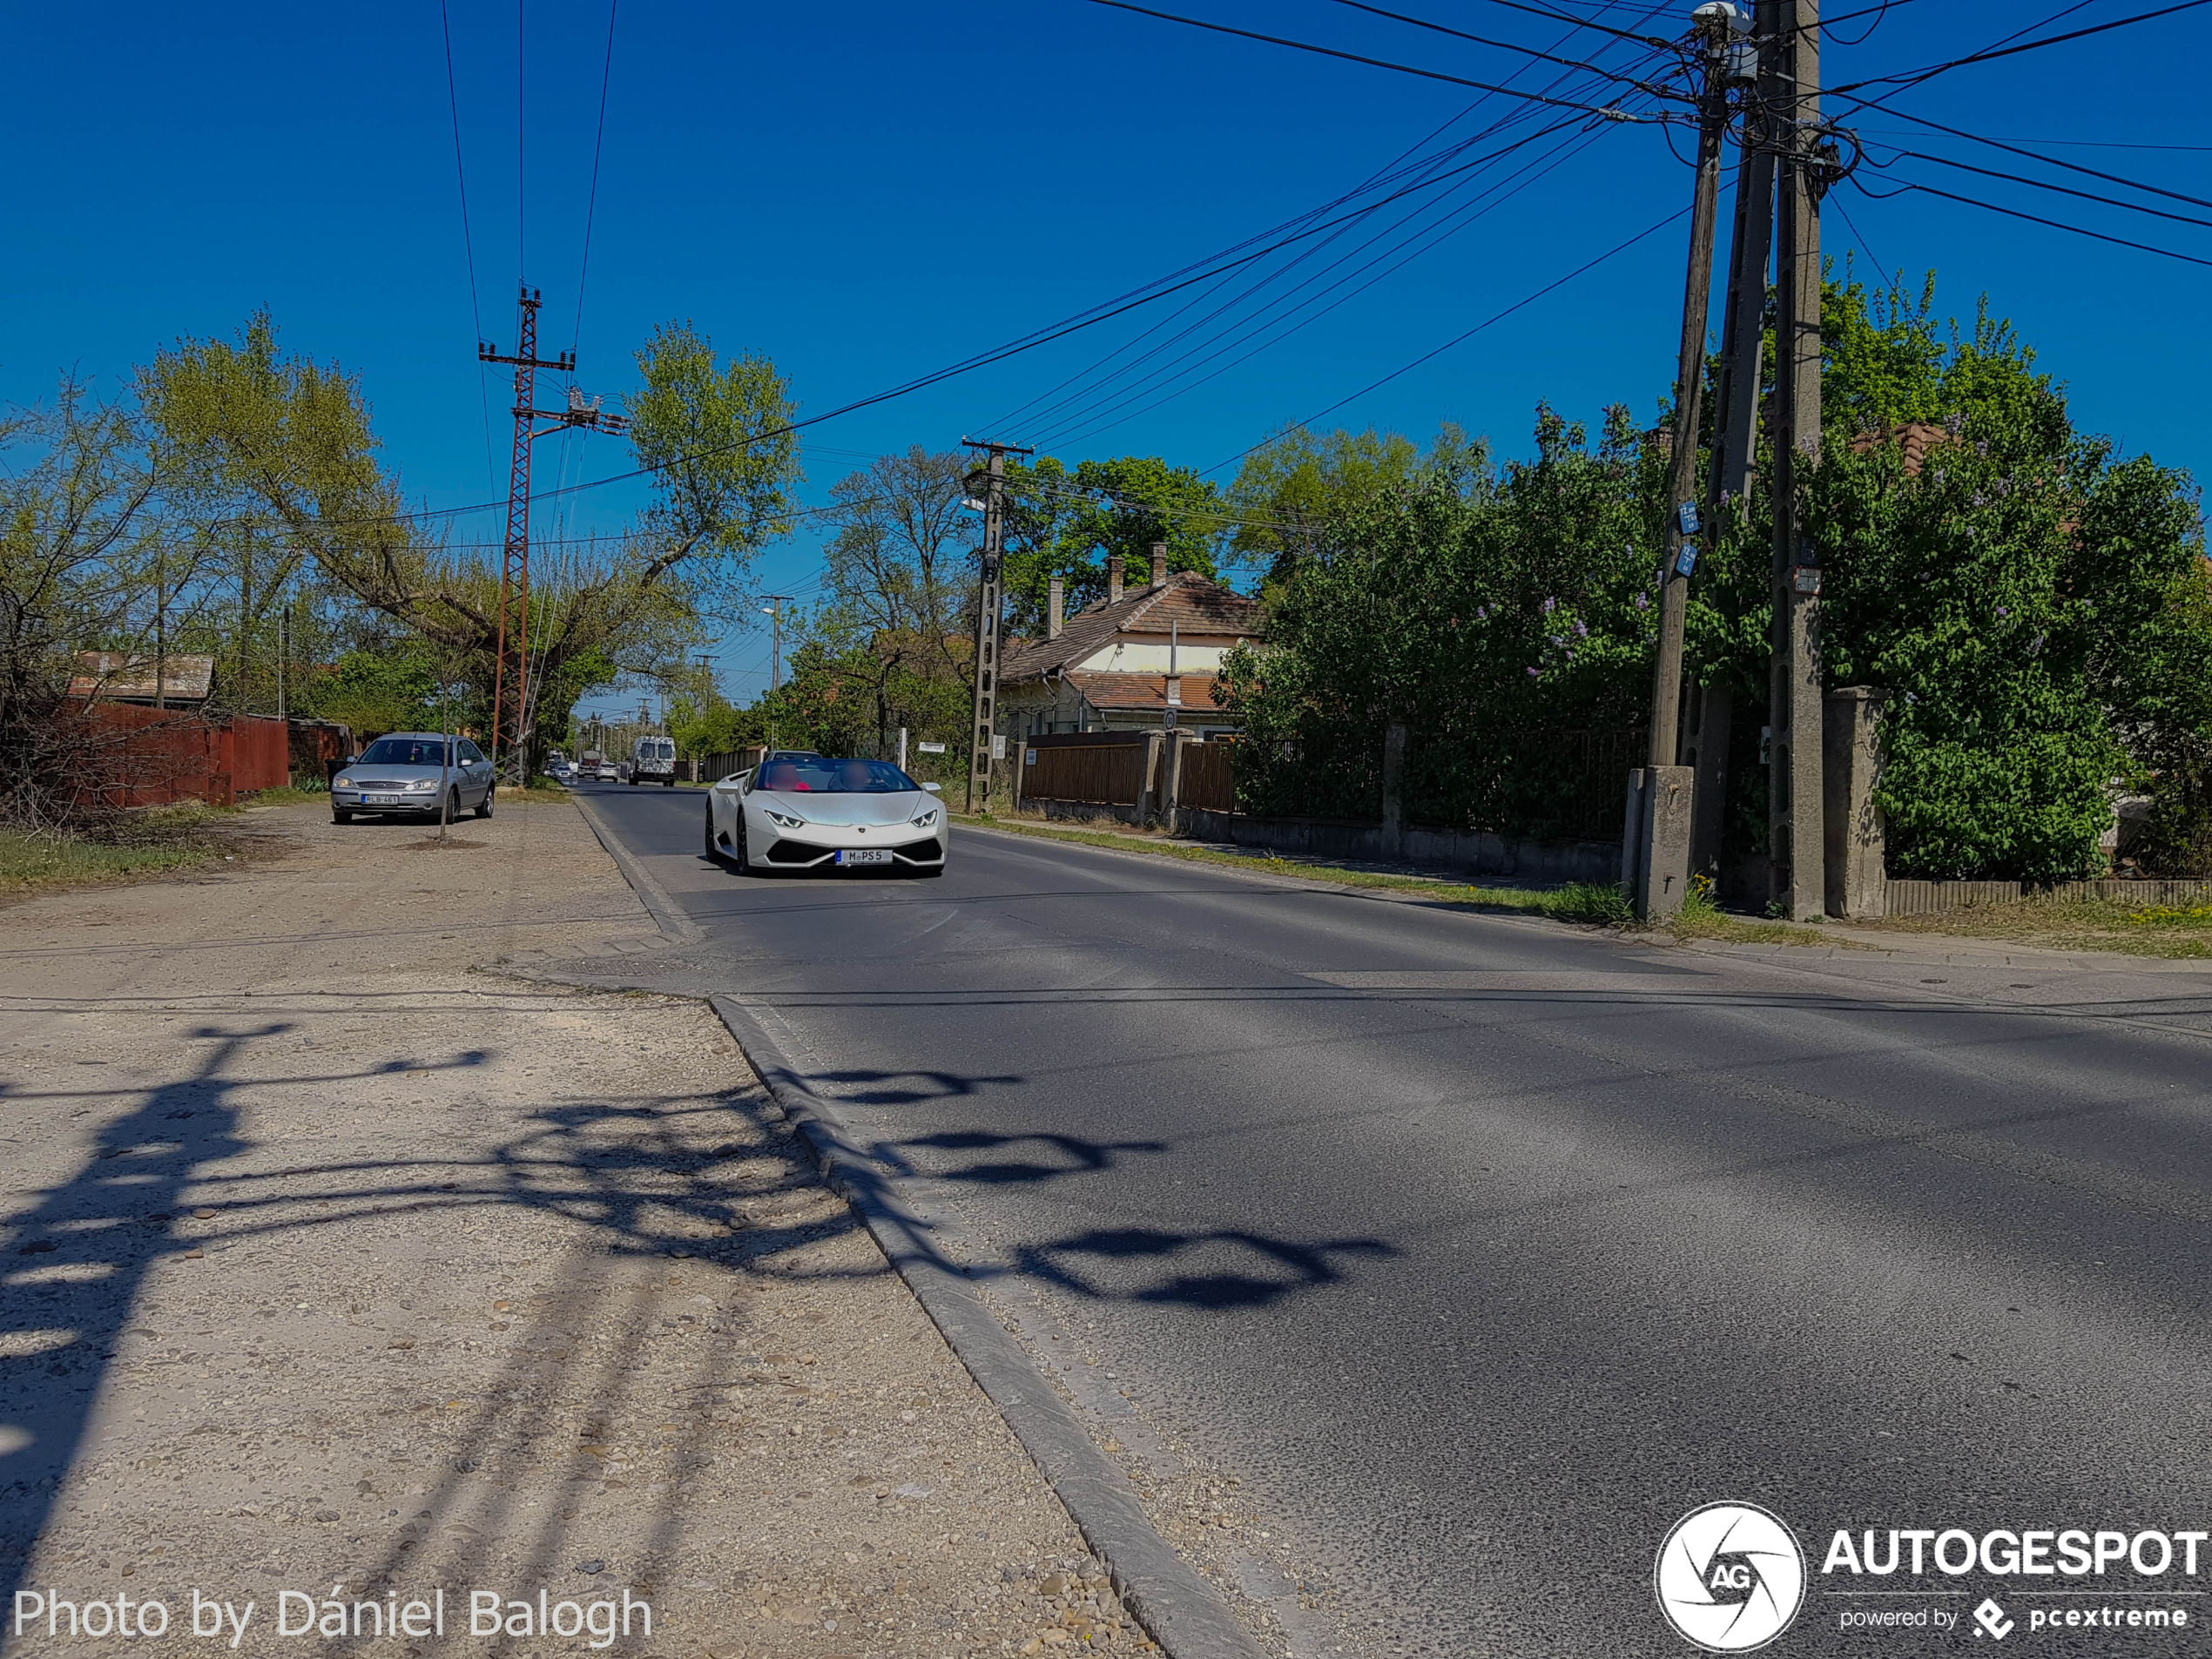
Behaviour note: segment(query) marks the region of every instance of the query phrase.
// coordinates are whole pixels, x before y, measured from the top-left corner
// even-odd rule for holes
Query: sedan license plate
[[[400,803],[400,796],[389,794],[368,794],[362,797],[363,805],[375,806],[397,806]]]
[[[887,849],[841,850],[837,855],[836,862],[840,865],[863,865],[888,864],[893,861],[893,853]]]

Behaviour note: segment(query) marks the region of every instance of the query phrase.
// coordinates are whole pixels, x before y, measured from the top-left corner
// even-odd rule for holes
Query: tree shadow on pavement
[[[1132,1228],[1092,1231],[1017,1251],[1015,1271],[1091,1299],[1116,1298],[1215,1311],[1268,1306],[1287,1297],[1337,1283],[1344,1276],[1334,1258],[1394,1258],[1403,1252],[1383,1240],[1354,1238],[1298,1244],[1242,1230],[1186,1232]],[[1106,1276],[1116,1264],[1163,1262],[1188,1252],[1217,1256],[1225,1251],[1236,1258],[1255,1260],[1262,1271],[1179,1271],[1144,1285],[1114,1285]],[[1087,1274],[1074,1264],[1087,1258],[1095,1266]]]
[[[563,1217],[579,1230],[558,1257],[532,1266],[550,1278],[549,1293],[522,1313],[495,1380],[456,1417],[424,1416],[442,1452],[428,1495],[408,1500],[408,1536],[368,1549],[367,1580],[390,1585],[401,1567],[419,1579],[438,1531],[454,1583],[489,1549],[517,1500],[492,1475],[554,1439],[573,1464],[560,1478],[571,1488],[604,1482],[605,1466],[575,1456],[578,1423],[613,1419],[639,1386],[635,1370],[650,1351],[680,1358],[683,1395],[731,1386],[742,1371],[743,1320],[662,1308],[666,1270],[709,1263],[774,1279],[819,1276],[779,1261],[785,1251],[853,1232],[854,1217],[822,1189],[803,1150],[757,1089],[554,1101],[482,1143],[356,1159],[253,1163],[262,1145],[240,1128],[247,1096],[306,1086],[338,1089],[402,1072],[450,1072],[484,1065],[483,1051],[465,1049],[441,1061],[400,1061],[339,1076],[235,1076],[249,1050],[296,1028],[275,1022],[193,1032],[208,1048],[186,1078],[129,1092],[143,1099],[98,1130],[93,1150],[70,1175],[28,1195],[6,1226],[0,1275],[0,1593],[12,1600],[71,1480],[86,1461],[92,1413],[121,1346],[156,1332],[135,1328],[152,1278],[175,1261],[266,1240],[298,1240],[352,1223],[416,1218],[435,1236],[455,1237],[474,1213],[518,1208]],[[685,1514],[682,1480],[649,1496],[647,1557],[669,1548]],[[552,1571],[563,1527],[542,1517],[523,1553],[530,1572]],[[433,1355],[388,1355],[426,1392],[446,1392]],[[59,1110],[60,1092],[0,1088],[0,1100]],[[323,1364],[319,1355],[278,1352],[278,1364]],[[120,1091],[94,1088],[68,1096],[99,1103]],[[696,1444],[672,1453],[678,1467],[693,1460]]]
[[[71,1177],[39,1193],[8,1227],[6,1270],[0,1278],[0,1592],[12,1601],[24,1567],[78,1453],[105,1373],[128,1328],[149,1273],[172,1256],[201,1256],[203,1237],[179,1225],[185,1193],[205,1189],[210,1170],[249,1149],[239,1134],[237,1082],[223,1075],[247,1045],[282,1035],[293,1026],[279,1022],[237,1030],[203,1026],[191,1035],[212,1043],[191,1076],[145,1090],[138,1108],[103,1125],[92,1153]],[[0,1097],[21,1105],[43,1098],[38,1094],[7,1088]],[[482,1055],[467,1055],[447,1065],[479,1064]],[[360,1078],[314,1078],[334,1085]]]
[[[1140,1227],[1095,1230],[1015,1247],[1010,1264],[995,1267],[969,1263],[965,1271],[971,1278],[1035,1278],[1090,1298],[1178,1305],[1212,1311],[1262,1306],[1335,1283],[1343,1276],[1339,1258],[1388,1259],[1403,1252],[1385,1240],[1360,1238],[1303,1242],[1235,1228],[1183,1231]],[[1129,1154],[1169,1155],[1173,1144],[1155,1139],[1103,1142],[1062,1133],[946,1130],[872,1143],[868,1156],[901,1176],[989,1187],[1027,1185],[1110,1171]],[[1057,1155],[1053,1163],[1029,1159],[981,1159],[923,1168],[916,1154],[989,1151],[1028,1145]],[[1145,1283],[1130,1276],[1128,1266],[1192,1256],[1221,1264],[1209,1271],[1182,1269]]]

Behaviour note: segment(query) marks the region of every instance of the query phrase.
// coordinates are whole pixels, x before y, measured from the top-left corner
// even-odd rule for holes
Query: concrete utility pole
[[[1819,133],[1819,0],[1780,0],[1781,32],[1770,57],[1767,103],[1775,112],[1782,151],[1777,171],[1776,380],[1773,424],[1773,635],[1769,738],[1770,897],[1791,920],[1817,920],[1825,910],[1822,684],[1818,606],[1820,557],[1804,533],[1801,484],[1822,449],[1819,202],[1832,160]]]
[[[1693,780],[1689,770],[1678,765],[1684,622],[1689,580],[1696,552],[1685,538],[1699,531],[1696,465],[1721,155],[1727,120],[1726,72],[1733,9],[1708,3],[1696,11],[1696,33],[1703,39],[1704,78],[1700,102],[1699,140],[1672,431],[1648,767],[1632,775],[1629,792],[1623,880],[1640,918],[1665,918],[1681,908],[1689,878]]]
[[[1732,234],[1710,428],[1714,436],[1705,508],[1710,537],[1747,524],[1754,482],[1768,273],[1772,237],[1774,128],[1760,98],[1746,97],[1738,106],[1742,120]],[[1733,689],[1724,678],[1699,685],[1694,697],[1695,721],[1683,735],[1680,759],[1695,771],[1690,873],[1718,879],[1723,835],[1734,718]],[[1739,12],[1730,21],[1736,37],[1730,47],[1724,78],[1732,91],[1753,91],[1778,29],[1779,0],[1758,0],[1750,18]]]
[[[981,550],[977,611],[974,644],[974,683],[970,759],[964,809],[971,814],[989,802],[1002,590],[1005,461],[1007,454],[1031,455],[1034,449],[1014,445],[962,438],[962,446],[988,452],[987,465],[967,476],[971,490],[980,476],[986,488],[984,547]]]

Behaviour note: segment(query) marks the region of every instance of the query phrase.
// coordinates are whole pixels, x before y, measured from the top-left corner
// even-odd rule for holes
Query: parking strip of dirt
[[[7,907],[0,988],[0,1572],[10,1594],[6,1654],[138,1652],[293,1652],[344,1635],[391,1654],[610,1651],[682,1659],[819,1659],[1157,1650],[1116,1602],[1059,1501],[846,1207],[828,1192],[712,1014],[679,999],[570,992],[479,970],[506,960],[657,949],[658,934],[573,807],[555,802],[462,823],[442,848],[420,826],[334,825],[314,805],[246,814],[239,857],[185,879],[51,894]]]

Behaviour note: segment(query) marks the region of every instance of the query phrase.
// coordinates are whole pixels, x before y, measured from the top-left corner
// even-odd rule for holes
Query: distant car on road
[[[400,732],[379,738],[332,779],[331,795],[334,822],[345,825],[359,815],[458,817],[466,806],[480,819],[492,816],[496,786],[491,763],[471,740],[422,732]]]
[[[949,848],[949,826],[936,785],[921,785],[888,762],[778,752],[754,770],[725,778],[708,792],[705,832],[705,856],[717,862],[733,861],[741,874],[776,870],[838,870],[876,868],[929,878],[942,874]]]

